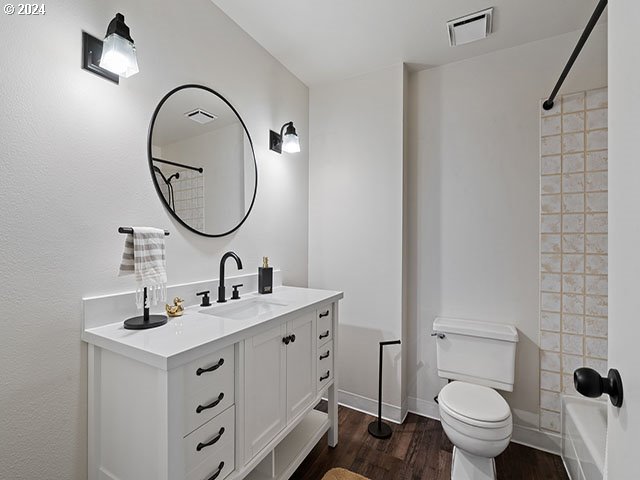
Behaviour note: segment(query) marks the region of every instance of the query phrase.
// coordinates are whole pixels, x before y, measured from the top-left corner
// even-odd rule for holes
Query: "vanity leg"
[[[337,389],[335,381],[328,389],[328,414],[330,421],[330,427],[328,431],[328,443],[329,447],[336,447],[338,443],[338,414],[337,393]]]
[[[87,352],[88,362],[88,385],[88,410],[87,414],[88,440],[87,460],[88,474],[88,480],[98,480],[99,448],[100,444],[98,436],[100,432],[100,388],[101,380],[100,376],[101,368],[100,364],[101,360],[101,349],[89,343]]]
[[[338,373],[337,369],[338,363],[337,359],[338,345],[338,339],[339,313],[338,302],[333,302],[333,333],[334,373],[334,378],[332,383],[328,390],[328,414],[330,421],[330,427],[328,431],[328,445],[332,448],[337,446],[338,442],[338,386]]]

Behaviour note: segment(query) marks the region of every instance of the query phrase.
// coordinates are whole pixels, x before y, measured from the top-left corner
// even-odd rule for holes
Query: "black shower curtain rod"
[[[203,173],[203,168],[201,167],[195,167],[166,160],[157,158],[152,158],[153,161],[156,162],[167,164],[192,170],[197,171],[200,173]]]
[[[543,103],[543,107],[545,110],[549,110],[553,108],[555,98],[583,47],[602,14],[607,5],[608,0],[600,0],[594,11],[568,61],[560,76],[560,77],[548,99]]]

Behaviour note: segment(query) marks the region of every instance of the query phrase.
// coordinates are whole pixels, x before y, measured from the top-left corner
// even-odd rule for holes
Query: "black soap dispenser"
[[[258,293],[263,294],[268,294],[272,293],[273,289],[273,268],[269,266],[268,261],[268,257],[263,257],[263,266],[258,268]]]

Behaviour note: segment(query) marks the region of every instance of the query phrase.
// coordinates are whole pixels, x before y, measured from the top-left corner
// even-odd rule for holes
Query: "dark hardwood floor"
[[[293,475],[291,480],[319,480],[331,468],[342,467],[374,480],[450,480],[450,466],[453,448],[438,421],[410,414],[403,425],[391,424],[394,433],[390,440],[378,440],[368,435],[367,428],[374,417],[343,407],[339,407],[339,444],[334,450],[327,447],[326,436],[320,441]],[[568,479],[560,457],[513,443],[495,460],[499,480],[539,480]],[[321,403],[317,408],[326,412],[326,404]]]

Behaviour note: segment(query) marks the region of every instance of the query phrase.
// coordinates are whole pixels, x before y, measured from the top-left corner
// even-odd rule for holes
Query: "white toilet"
[[[513,391],[516,345],[519,339],[515,326],[478,321],[444,318],[437,318],[432,325],[436,336],[438,375],[452,381],[441,390],[438,396],[439,410],[444,431],[454,446],[451,480],[492,480],[496,478],[494,458],[505,450],[509,443],[513,428],[512,415],[508,404],[496,390]]]

